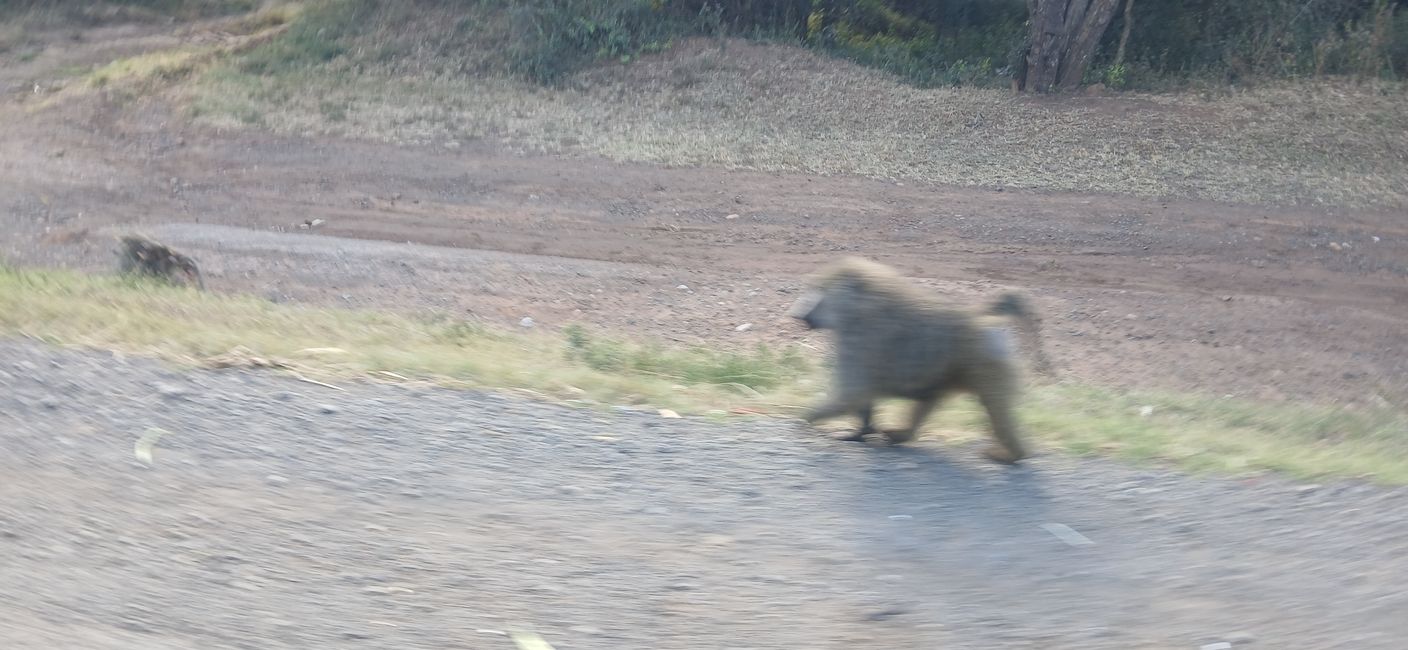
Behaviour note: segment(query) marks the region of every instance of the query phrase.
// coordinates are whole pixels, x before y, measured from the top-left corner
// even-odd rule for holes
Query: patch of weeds
[[[733,387],[745,393],[755,393],[776,388],[805,374],[811,369],[808,362],[792,347],[778,354],[762,344],[751,354],[713,351],[701,348],[670,350],[655,344],[633,344],[593,337],[577,324],[565,329],[568,359],[603,372],[624,372],[666,379],[687,384],[702,384]]]
[[[234,64],[239,71],[254,75],[274,75],[331,61],[347,52],[348,48],[343,40],[355,33],[377,7],[375,0],[324,0],[297,14],[285,32],[266,44],[261,45],[238,57]]]
[[[229,29],[234,33],[249,34],[262,31],[287,24],[296,20],[302,11],[301,5],[293,4],[284,4],[267,7],[244,17],[232,24]]]
[[[665,50],[672,40],[682,36],[716,32],[721,29],[719,13],[705,5],[698,15],[688,15],[662,2],[635,0],[537,0],[513,4],[509,9],[511,39],[505,54],[510,71],[542,83],[550,83],[594,60],[615,60],[626,64],[639,55]]]
[[[1060,385],[1034,390],[1021,414],[1031,431],[1073,453],[1111,455],[1129,460],[1172,462],[1189,469],[1220,472],[1277,471],[1297,477],[1354,476],[1392,483],[1408,483],[1408,464],[1396,459],[1408,457],[1408,416],[1393,409],[1358,409],[1305,405],[1267,404],[1237,399],[1148,392],[1119,393],[1087,386]]]
[[[1021,57],[1024,32],[1023,15],[996,9],[987,22],[942,30],[933,23],[916,16],[904,14],[877,0],[859,0],[840,10],[816,10],[807,20],[806,43],[823,51],[896,74],[907,82],[922,87],[971,85],[982,86],[1005,85],[1010,78],[1012,67]]]
[[[347,118],[347,108],[346,103],[327,100],[324,100],[319,103],[319,111],[324,118],[331,122],[344,122]]]
[[[168,82],[184,78],[194,70],[197,59],[202,52],[197,50],[165,50],[119,59],[97,69],[88,75],[87,81],[91,86],[100,88],[119,81],[146,82]]]
[[[252,12],[259,8],[260,0],[9,0],[0,4],[0,18],[22,20],[28,25],[36,27],[50,27],[62,25],[94,26],[122,22],[151,22],[167,20],[190,20]]]

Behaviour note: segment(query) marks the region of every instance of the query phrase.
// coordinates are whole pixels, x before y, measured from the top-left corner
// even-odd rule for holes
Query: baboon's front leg
[[[815,423],[819,421],[850,414],[858,414],[861,420],[861,427],[857,432],[840,437],[839,440],[857,441],[863,439],[866,434],[874,432],[873,422],[873,402],[862,397],[841,392],[827,401],[814,407],[804,416],[804,420],[809,423]]]
[[[913,405],[908,425],[902,429],[885,431],[884,435],[890,444],[901,444],[913,440],[927,417],[938,406],[944,396],[941,392],[927,398],[918,400]]]
[[[873,415],[874,407],[873,402],[869,402],[857,409],[857,414],[860,420],[860,427],[856,432],[836,438],[839,440],[846,441],[862,441],[867,435],[875,433],[876,429],[873,424]]]

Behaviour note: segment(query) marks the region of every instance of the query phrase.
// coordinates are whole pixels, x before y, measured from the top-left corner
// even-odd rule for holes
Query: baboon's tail
[[[1018,324],[1026,343],[1025,347],[1030,350],[1034,357],[1034,368],[1038,373],[1049,376],[1054,374],[1049,359],[1045,353],[1040,336],[1040,321],[1025,298],[1014,292],[1008,292],[1001,295],[987,310],[991,314],[1013,318]]]

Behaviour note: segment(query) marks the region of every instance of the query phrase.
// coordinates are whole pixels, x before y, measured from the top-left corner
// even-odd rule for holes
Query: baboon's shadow
[[[947,445],[919,442],[893,446],[879,444],[836,441],[837,445],[863,445],[864,453],[843,455],[852,467],[840,468],[836,475],[850,481],[836,509],[850,510],[873,543],[922,547],[927,539],[941,546],[947,538],[963,537],[965,544],[990,545],[1036,534],[1048,535],[1039,529],[1049,518],[1051,501],[1045,486],[1039,456],[1015,465],[1003,465],[988,460],[981,455],[982,444]],[[909,523],[902,527],[883,526],[866,528],[862,522],[878,521],[880,515]]]

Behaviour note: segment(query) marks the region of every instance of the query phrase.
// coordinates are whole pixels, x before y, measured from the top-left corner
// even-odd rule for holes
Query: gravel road
[[[0,624],[6,648],[513,648],[503,630],[533,629],[560,650],[772,648],[1402,648],[1408,627],[1408,491],[1349,484],[1306,486],[1281,481],[1206,478],[1044,454],[1018,469],[984,463],[974,447],[943,447],[931,442],[891,449],[831,441],[797,423],[775,420],[716,422],[621,410],[592,411],[493,394],[350,382],[338,391],[263,372],[176,370],[153,362],[11,341],[0,346]],[[166,428],[150,467],[136,460],[132,444],[147,427]]]

